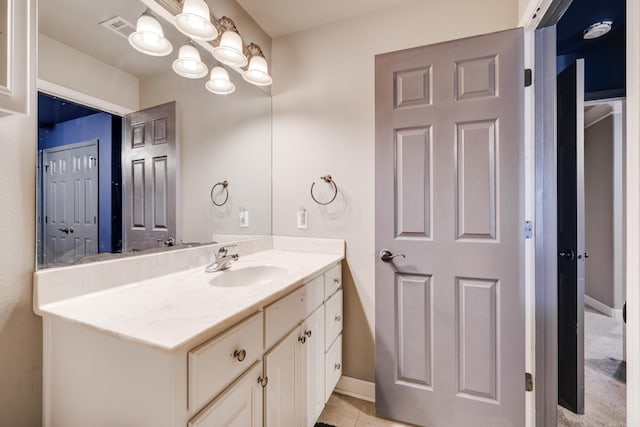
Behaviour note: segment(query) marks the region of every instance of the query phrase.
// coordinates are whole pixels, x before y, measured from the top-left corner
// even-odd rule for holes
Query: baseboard
[[[352,377],[342,376],[339,381],[335,389],[335,392],[370,402],[375,402],[375,383],[358,379]]]
[[[610,307],[603,303],[591,297],[584,295],[584,300],[585,304],[598,311],[612,318],[617,319],[622,319],[622,309],[617,309]]]

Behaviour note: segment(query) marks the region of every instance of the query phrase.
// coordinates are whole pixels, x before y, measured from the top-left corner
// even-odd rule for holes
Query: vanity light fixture
[[[229,17],[222,17],[219,22],[219,24],[224,31],[220,39],[219,45],[213,48],[213,56],[222,63],[230,66],[239,67],[247,66],[248,60],[243,51],[243,43],[234,22]]]
[[[210,78],[205,85],[206,89],[215,94],[220,94],[224,95],[233,93],[236,89],[234,84],[230,80],[228,72],[223,67],[217,66],[211,69]]]
[[[205,0],[184,0],[184,2],[181,13],[175,16],[174,21],[175,25],[179,31],[193,39],[207,41],[216,39],[218,36],[218,32],[215,26],[211,21],[210,10]]]
[[[253,43],[247,46],[247,50],[252,54],[247,69],[243,73],[244,80],[252,84],[259,86],[267,86],[272,84],[272,79],[268,72],[268,65],[263,53],[260,48],[260,47]]]
[[[179,57],[173,62],[172,69],[178,74],[183,77],[193,79],[198,79],[206,76],[208,72],[208,68],[202,61],[198,50],[191,44],[187,43],[180,48],[179,53]]]
[[[173,50],[171,43],[164,37],[164,33],[160,24],[150,13],[149,8],[137,19],[136,31],[130,34],[128,38],[130,45],[140,52],[152,56],[165,56],[170,54]]]

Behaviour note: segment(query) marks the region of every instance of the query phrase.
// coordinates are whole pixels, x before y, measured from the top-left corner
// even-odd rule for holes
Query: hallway
[[[626,410],[626,364],[622,362],[623,344],[622,338],[623,334],[622,320],[611,318],[589,307],[585,307],[585,415],[577,415],[558,405],[558,426],[564,427],[593,426],[621,427],[625,426]]]

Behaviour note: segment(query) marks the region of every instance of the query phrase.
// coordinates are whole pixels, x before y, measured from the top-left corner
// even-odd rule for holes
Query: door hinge
[[[524,229],[525,239],[531,239],[533,236],[533,228],[532,221],[525,221]]]
[[[524,72],[524,79],[525,87],[528,87],[532,85],[533,81],[532,73],[532,69],[525,69]]]
[[[533,391],[534,387],[532,374],[527,372],[526,374],[525,372],[525,391],[529,392]]]

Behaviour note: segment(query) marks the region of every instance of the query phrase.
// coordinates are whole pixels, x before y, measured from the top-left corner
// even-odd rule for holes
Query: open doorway
[[[605,2],[591,0],[553,1],[536,34],[536,139],[536,165],[538,190],[536,244],[536,366],[538,378],[537,425],[584,426],[626,426],[624,334],[621,313],[625,297],[624,290],[624,154],[625,40],[625,0]],[[602,35],[598,38],[588,38],[591,24]],[[571,238],[564,236],[570,228]],[[566,176],[572,177],[568,186]],[[566,150],[567,137],[571,139]]]
[[[38,221],[38,244],[37,259],[39,268],[69,265],[85,257],[104,253],[119,252],[122,245],[121,186],[120,160],[123,118],[55,96],[38,93],[38,196],[39,200]]]
[[[587,101],[584,108],[584,154],[583,159],[584,181],[584,268],[584,302],[582,316],[584,337],[583,342],[583,360],[584,396],[579,411],[563,400],[558,408],[558,426],[589,426],[593,425],[624,426],[626,415],[626,370],[622,308],[625,300],[623,258],[623,205],[622,201],[623,179],[622,157],[623,147],[623,100]],[[560,389],[571,384],[561,384],[567,379],[561,363],[559,373]],[[559,286],[564,285],[560,279]]]
[[[558,304],[559,391],[558,426],[593,425],[625,426],[626,371],[623,340],[622,307],[624,302],[623,267],[623,142],[623,102],[625,94],[625,0],[604,2],[593,0],[574,0],[557,24],[558,120],[558,242],[559,247]],[[568,152],[560,153],[568,135],[564,130],[568,125],[565,121],[567,104],[563,78],[577,66],[578,101],[577,138],[571,142],[577,146],[571,159],[564,158]],[[577,205],[565,204],[567,162],[573,165]],[[567,217],[577,233],[575,244],[567,244],[565,233]],[[567,271],[572,269],[576,276],[567,280]],[[575,317],[566,314],[573,311],[572,304],[577,304]],[[576,336],[576,347],[566,344]],[[575,286],[575,294],[566,291]],[[567,351],[574,351],[576,355],[566,355]]]

